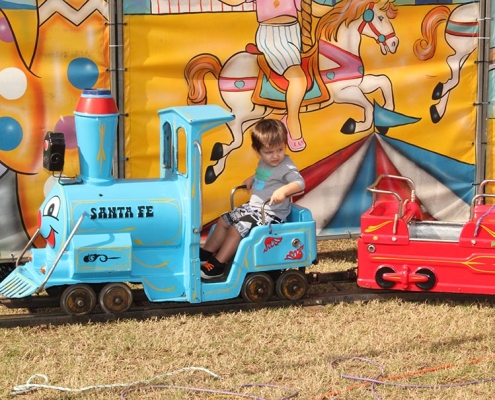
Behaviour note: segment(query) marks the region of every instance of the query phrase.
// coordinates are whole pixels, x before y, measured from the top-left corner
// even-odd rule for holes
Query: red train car
[[[469,221],[462,223],[452,223],[428,220],[424,218],[416,201],[414,182],[408,178],[394,175],[381,175],[374,183],[367,188],[372,194],[372,206],[361,216],[361,234],[358,240],[358,285],[363,288],[456,293],[479,294],[495,294],[495,206],[484,203],[495,194],[483,194],[485,186],[495,182],[491,180],[482,181],[479,194],[472,199]],[[409,198],[404,200],[399,191],[380,189],[380,182],[386,179],[395,181],[395,187],[408,186]]]

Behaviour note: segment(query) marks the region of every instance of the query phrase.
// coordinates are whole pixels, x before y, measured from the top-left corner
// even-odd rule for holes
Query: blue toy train
[[[12,298],[26,297],[43,292],[60,294],[60,305],[66,313],[78,316],[91,313],[97,305],[105,312],[117,313],[127,311],[133,303],[132,284],[141,285],[148,299],[153,302],[186,302],[195,303],[231,299],[240,296],[251,303],[268,300],[275,293],[282,298],[297,300],[306,294],[309,285],[303,268],[312,265],[317,256],[315,223],[309,210],[294,204],[287,223],[257,227],[242,241],[230,267],[221,278],[204,281],[200,278],[199,252],[202,227],[202,199],[201,176],[202,136],[206,131],[232,120],[234,115],[215,105],[176,107],[160,110],[160,178],[136,180],[114,179],[111,172],[118,120],[118,111],[109,89],[92,89],[83,91],[75,110],[76,130],[79,151],[80,173],[75,179],[59,178],[39,209],[39,228],[18,259],[16,269],[0,283],[0,294]],[[52,171],[62,171],[64,140],[62,134],[53,132],[45,138],[44,167]],[[31,248],[39,234],[46,240],[46,248]],[[29,253],[28,262],[20,263],[21,257]]]

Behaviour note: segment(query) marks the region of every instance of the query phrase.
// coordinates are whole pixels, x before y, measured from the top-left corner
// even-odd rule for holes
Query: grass
[[[99,324],[0,329],[0,398],[8,398],[15,385],[23,384],[35,374],[45,374],[49,379],[48,385],[72,389],[89,388],[78,392],[65,392],[53,389],[42,389],[16,397],[23,399],[235,399],[246,398],[231,393],[246,393],[253,398],[271,400],[287,398],[296,391],[299,399],[313,400],[331,398],[359,400],[373,398],[369,383],[341,377],[345,375],[373,378],[380,373],[379,368],[368,360],[383,366],[385,382],[392,384],[441,385],[476,381],[495,377],[495,329],[493,323],[495,312],[491,303],[435,302],[389,301],[358,302],[305,308],[295,307],[211,315],[176,316],[142,321],[121,321]],[[382,399],[491,399],[495,386],[493,382],[477,382],[472,385],[448,388],[426,389],[401,388],[396,386],[377,386],[376,391]],[[314,269],[342,270],[355,266],[354,240],[333,242],[320,242],[319,247],[323,260]],[[197,392],[177,387],[197,388]],[[46,383],[39,378],[32,383]],[[109,385],[104,388],[93,388],[98,385]],[[3,315],[11,311],[2,308]],[[130,387],[133,382],[142,382]]]

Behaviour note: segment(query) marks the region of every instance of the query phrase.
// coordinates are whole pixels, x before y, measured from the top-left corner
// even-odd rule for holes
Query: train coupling
[[[357,267],[354,267],[343,271],[329,272],[314,272],[308,274],[308,284],[322,284],[332,282],[355,282],[357,278]]]

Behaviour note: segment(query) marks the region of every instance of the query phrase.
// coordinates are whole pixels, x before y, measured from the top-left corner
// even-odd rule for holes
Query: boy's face
[[[284,158],[285,154],[285,144],[281,143],[283,144],[276,145],[272,147],[262,147],[259,152],[261,159],[267,164],[274,167],[280,164]]]

